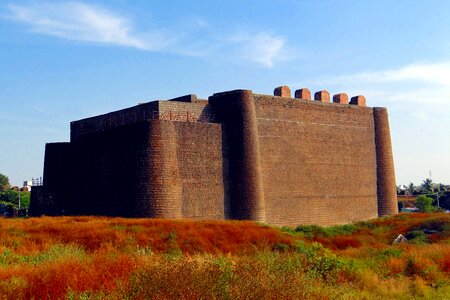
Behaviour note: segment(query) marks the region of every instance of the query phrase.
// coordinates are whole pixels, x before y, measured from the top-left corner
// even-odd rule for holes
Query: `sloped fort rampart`
[[[309,89],[297,90],[293,99],[287,86],[276,88],[273,96],[256,94],[249,90],[238,90],[214,94],[207,100],[198,99],[194,94],[166,101],[154,101],[111,113],[71,122],[71,143],[50,143],[46,145],[44,171],[44,187],[33,189],[31,209],[34,215],[98,215],[140,217],[210,219],[247,219],[278,225],[316,224],[325,225],[353,222],[397,213],[396,189],[387,109],[366,107],[364,96],[353,97],[349,102],[347,94],[330,95],[325,91],[316,92],[312,101]],[[68,189],[66,182],[72,183]]]

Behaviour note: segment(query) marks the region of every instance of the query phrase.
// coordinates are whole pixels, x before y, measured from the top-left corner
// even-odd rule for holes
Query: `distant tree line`
[[[445,191],[450,191],[450,185],[446,185],[441,183],[433,183],[432,179],[428,178],[424,180],[423,180],[422,184],[417,186],[412,183],[411,183],[407,186],[397,186],[397,194],[400,195],[413,195],[432,194],[437,192],[441,194],[447,192]]]
[[[412,182],[407,186],[397,186],[397,194],[406,196],[408,195],[412,196],[416,196],[415,204],[418,209],[423,212],[429,212],[438,210],[443,209],[450,209],[450,185],[446,185],[441,183],[434,183],[431,178],[426,178],[428,179],[423,180],[422,184],[416,187]]]
[[[25,214],[29,207],[30,203],[30,192],[25,188],[19,189],[19,187],[10,185],[9,178],[5,175],[0,173],[0,215],[9,215]]]

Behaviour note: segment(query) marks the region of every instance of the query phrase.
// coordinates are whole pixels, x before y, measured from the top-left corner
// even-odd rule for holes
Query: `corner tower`
[[[252,91],[248,90],[236,90],[233,91],[215,94],[209,98],[209,102],[217,115],[218,121],[223,124],[223,129],[226,151],[228,152],[229,196],[230,201],[229,206],[229,211],[231,219],[247,219],[264,222],[265,220],[265,207],[263,185],[261,170],[261,158],[254,100]]]
[[[376,155],[377,169],[377,186],[378,208],[378,215],[381,216],[393,215],[398,213],[397,197],[394,167],[390,131],[387,109],[382,107],[375,107],[373,110],[375,134]]]

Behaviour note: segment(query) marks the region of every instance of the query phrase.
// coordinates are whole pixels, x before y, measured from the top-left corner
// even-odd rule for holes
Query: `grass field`
[[[221,222],[205,221],[107,218],[99,217],[51,217],[20,219],[0,219],[0,295],[6,299],[164,299],[168,298],[183,299],[237,299],[402,299],[419,298],[450,299],[450,215],[441,213],[428,214],[405,214],[360,223],[324,228],[316,226],[300,226],[296,228],[277,228],[251,222],[225,221]],[[391,245],[397,234],[404,234],[410,242],[397,245]]]

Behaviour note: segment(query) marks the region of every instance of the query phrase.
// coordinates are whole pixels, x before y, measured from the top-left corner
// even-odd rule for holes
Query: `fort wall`
[[[190,122],[215,122],[213,114],[207,100],[198,100],[195,95],[188,95],[177,98],[168,100],[144,103],[128,108],[97,116],[91,117],[76,121],[71,122],[71,141],[76,142],[93,133],[100,133],[108,130],[126,125],[133,124],[140,122],[154,120],[160,120]]]
[[[311,224],[321,224],[326,225],[350,222],[377,217],[377,186],[373,112],[371,108],[314,101],[258,95],[254,95],[258,128],[258,136],[260,140],[262,169],[264,190],[266,205],[266,219],[268,223],[280,225]]]
[[[61,214],[68,202],[68,191],[66,188],[68,181],[70,183],[72,158],[72,148],[70,143],[50,143],[45,146],[44,169],[45,184],[40,192],[40,193],[45,201],[39,201],[41,205],[34,205],[33,210],[50,215],[54,215]]]
[[[82,140],[70,143],[72,148],[71,168],[72,174],[70,181],[76,184],[71,190],[69,197],[70,205],[68,205],[66,214],[86,214],[116,216],[139,216],[141,212],[148,211],[149,193],[149,162],[148,158],[149,148],[149,128],[148,121],[121,126],[101,133],[97,132],[85,136]]]
[[[151,120],[153,116],[158,114],[158,101],[140,104],[129,108],[120,110],[97,116],[91,117],[76,121],[70,123],[71,142],[75,142],[83,140],[87,136],[96,133],[101,133],[111,129],[121,127],[125,125],[133,124],[144,121]]]
[[[211,219],[220,220],[227,219],[229,215],[229,198],[225,195],[228,184],[227,180],[228,176],[224,168],[223,161],[227,159],[222,147],[222,124],[206,123],[178,122],[166,122],[173,124],[175,130],[177,149],[178,169],[181,186],[182,206],[182,215],[184,218],[201,219]]]
[[[311,92],[305,88],[296,90],[292,99],[290,89],[286,86],[275,89],[274,96],[254,94],[247,89],[214,94],[208,101],[189,95],[165,101],[156,101],[71,123],[71,143],[47,143],[44,170],[44,186],[41,194],[34,197],[33,214],[107,215],[111,216],[210,219],[248,219],[278,225],[318,224],[325,225],[348,223],[397,213],[395,179],[387,111],[383,108],[368,108],[364,96],[349,97],[343,93],[331,97],[328,91],[317,91],[311,101]],[[66,189],[66,182],[76,183],[73,188]]]
[[[210,123],[172,122],[161,120],[155,120],[150,123],[150,145],[149,150],[150,172],[149,182],[150,186],[150,199],[156,199],[150,203],[150,217],[208,219],[225,219],[224,190],[222,156],[221,125]]]

